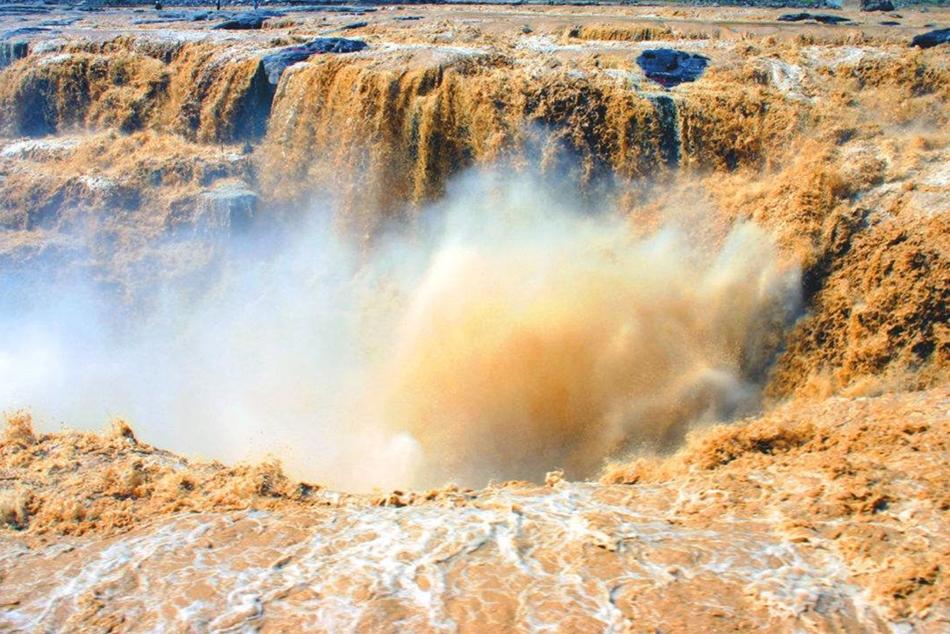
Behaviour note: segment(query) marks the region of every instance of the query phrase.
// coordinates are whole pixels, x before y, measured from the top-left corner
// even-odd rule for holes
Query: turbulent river
[[[749,7],[389,6],[273,6],[261,11],[0,5],[0,408],[8,420],[0,440],[0,629],[12,631],[946,631],[950,624],[950,401],[950,341],[946,306],[950,291],[950,59],[938,33],[920,37],[950,11],[901,7],[900,16],[845,9],[828,16]]]

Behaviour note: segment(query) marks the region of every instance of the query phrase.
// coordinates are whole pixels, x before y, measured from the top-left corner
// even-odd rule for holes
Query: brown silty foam
[[[43,626],[69,630],[94,623],[126,629],[179,627],[200,622],[218,626],[331,630],[343,626],[388,630],[397,619],[419,630],[435,630],[452,621],[463,629],[527,629],[545,624],[583,629],[648,625],[669,628],[878,629],[890,622],[908,622],[925,631],[939,631],[947,616],[946,554],[948,395],[944,387],[927,392],[793,404],[758,419],[699,432],[675,456],[609,467],[601,483],[568,483],[552,472],[545,487],[523,482],[497,484],[478,491],[454,488],[376,496],[344,495],[289,481],[273,466],[229,468],[219,464],[192,462],[137,442],[127,426],[119,423],[108,438],[82,433],[34,434],[23,418],[11,422],[3,443],[2,473],[18,485],[2,506],[7,522],[29,530],[3,534],[3,624],[9,628]]]

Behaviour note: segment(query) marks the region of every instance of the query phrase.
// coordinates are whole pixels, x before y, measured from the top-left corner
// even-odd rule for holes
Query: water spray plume
[[[571,477],[593,476],[605,457],[638,447],[667,448],[676,444],[689,424],[730,415],[755,403],[756,379],[750,371],[774,333],[782,328],[796,303],[797,272],[779,265],[770,239],[752,225],[737,226],[719,248],[692,246],[671,226],[646,239],[633,239],[626,220],[613,216],[582,216],[550,195],[536,182],[507,182],[495,196],[481,179],[448,203],[447,216],[458,220],[441,238],[400,322],[384,380],[384,416],[391,428],[408,430],[422,445],[421,482],[438,482],[454,478],[473,485],[497,477],[539,479],[547,468],[563,466]]]
[[[59,299],[20,319],[7,318],[7,326],[21,333],[3,344],[4,402],[14,406],[44,405],[37,415],[96,426],[113,414],[128,418],[144,440],[181,451],[233,461],[278,455],[293,475],[349,489],[438,485],[450,480],[474,486],[493,478],[541,479],[549,468],[564,467],[570,477],[593,477],[605,458],[640,447],[662,449],[675,446],[686,428],[698,421],[727,417],[756,403],[759,359],[770,352],[795,303],[796,271],[779,266],[770,239],[752,225],[738,225],[721,245],[690,244],[671,224],[646,238],[634,238],[627,219],[604,213],[578,213],[582,206],[547,181],[479,172],[462,179],[417,228],[390,233],[367,255],[325,225],[314,224],[280,246],[252,237],[229,257],[219,278],[199,297],[179,286],[164,289],[154,307],[116,320],[117,308],[89,285],[55,289]]]

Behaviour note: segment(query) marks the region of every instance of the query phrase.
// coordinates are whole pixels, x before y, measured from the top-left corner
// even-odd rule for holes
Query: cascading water
[[[942,303],[948,272],[947,48],[908,49],[904,33],[937,18],[902,7],[902,26],[886,30],[852,10],[850,22],[832,26],[780,22],[772,9],[687,9],[677,7],[453,7],[313,6],[257,12],[85,10],[16,31],[12,23],[52,5],[0,5],[0,409],[16,407],[0,437],[0,629],[480,631],[938,630],[947,620],[948,347]],[[62,425],[96,430],[118,414],[108,435],[56,430]]]

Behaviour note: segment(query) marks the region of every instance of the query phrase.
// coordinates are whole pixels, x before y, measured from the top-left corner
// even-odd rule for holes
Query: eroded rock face
[[[648,78],[666,87],[671,87],[686,82],[694,81],[702,75],[710,59],[704,56],[666,48],[646,50],[637,58],[637,62]]]
[[[365,41],[332,37],[330,38],[318,38],[304,45],[285,48],[275,53],[265,56],[262,61],[268,80],[272,86],[276,86],[283,71],[288,67],[294,64],[305,60],[316,54],[335,53],[349,53],[361,51],[367,47]]]

